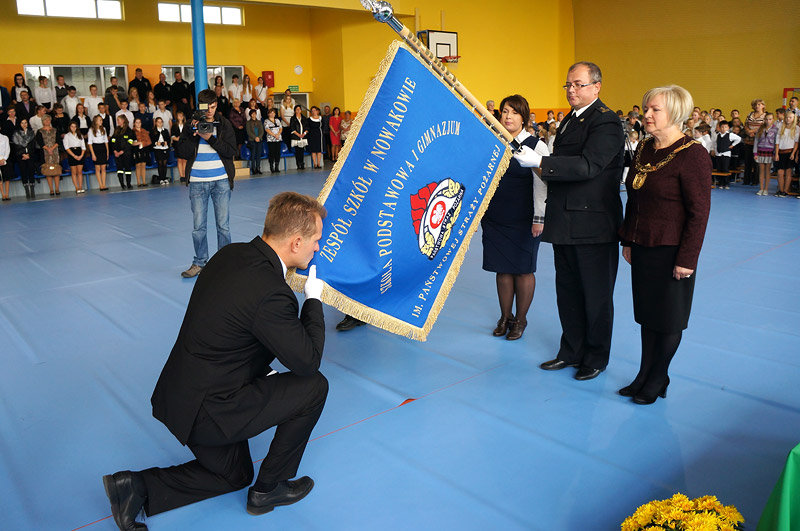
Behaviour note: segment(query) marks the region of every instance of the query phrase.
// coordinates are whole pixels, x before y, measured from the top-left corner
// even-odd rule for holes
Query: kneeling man
[[[271,198],[262,235],[247,243],[236,243],[222,248],[200,273],[189,302],[179,335],[159,378],[151,400],[154,415],[196,456],[194,461],[167,468],[150,468],[140,472],[122,471],[102,478],[116,524],[123,530],[144,530],[147,526],[134,520],[141,509],[149,516],[249,486],[255,474],[247,440],[277,425],[272,443],[247,498],[247,512],[262,515],[277,506],[291,504],[308,495],[314,482],[305,476],[294,481],[303,452],[325,404],[329,383],[319,371],[324,342],[324,321],[321,301],[322,282],[315,278],[315,266],[311,268],[305,288],[306,300],[300,312],[297,299],[285,280],[287,267],[306,268],[318,249],[325,209],[314,198],[286,191]],[[270,363],[277,358],[290,372],[270,375]]]

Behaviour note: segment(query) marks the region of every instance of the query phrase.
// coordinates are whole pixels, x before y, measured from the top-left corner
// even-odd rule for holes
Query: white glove
[[[528,146],[522,146],[520,151],[514,154],[514,158],[519,162],[520,166],[528,168],[539,168],[543,157]]]
[[[318,299],[319,301],[323,288],[323,282],[319,279],[316,278],[316,265],[312,265],[309,269],[308,275],[304,289],[305,295],[307,299]]]

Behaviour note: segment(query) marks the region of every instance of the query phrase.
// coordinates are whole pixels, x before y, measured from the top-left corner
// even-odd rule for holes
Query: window
[[[127,90],[128,82],[126,67],[122,66],[108,65],[24,65],[27,86],[33,87],[38,86],[38,76],[43,75],[49,78],[51,87],[56,85],[56,79],[57,75],[63,75],[67,86],[71,85],[76,87],[78,95],[84,97],[90,95],[89,86],[95,84],[98,88],[98,94],[103,95],[110,84],[111,77],[117,77],[119,85]]]
[[[87,18],[113,19],[122,20],[121,0],[17,0],[17,8],[18,14],[23,15]]]
[[[241,8],[210,6],[203,6],[203,15],[205,24],[243,25]],[[187,4],[167,3],[158,2],[158,13],[159,21],[166,22],[180,22],[191,23],[191,6]]]

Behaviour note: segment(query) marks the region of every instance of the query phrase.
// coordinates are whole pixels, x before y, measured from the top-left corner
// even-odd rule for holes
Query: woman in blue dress
[[[483,270],[496,272],[496,282],[501,314],[493,335],[498,337],[505,336],[507,340],[515,340],[521,337],[527,324],[527,313],[532,302],[535,288],[535,275],[538,249],[544,225],[546,185],[531,168],[523,168],[512,158],[481,222],[483,231]],[[528,146],[545,157],[549,154],[546,144],[525,131],[524,124],[530,113],[528,101],[518,94],[504,98],[500,106],[500,122],[515,138],[520,144]],[[511,311],[516,300],[516,314]]]

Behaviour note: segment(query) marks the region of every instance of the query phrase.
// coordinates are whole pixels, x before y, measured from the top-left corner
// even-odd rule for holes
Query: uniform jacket
[[[543,158],[541,165],[542,178],[548,185],[544,229],[541,240],[551,243],[569,245],[606,243],[618,240],[617,232],[622,222],[622,205],[619,194],[624,158],[624,133],[618,116],[598,99],[576,119],[571,111],[560,124],[556,137],[552,156]]]
[[[276,358],[290,371],[301,376],[310,376],[318,371],[324,347],[324,319],[321,301],[314,299],[306,300],[298,317],[299,306],[296,297],[285,281],[279,257],[259,236],[248,243],[233,243],[223,248],[214,255],[200,274],[192,293],[178,337],[159,378],[152,396],[153,415],[165,424],[181,443],[186,444],[201,405],[227,436],[235,436],[269,401],[271,379],[262,377],[270,372],[270,365]]]

